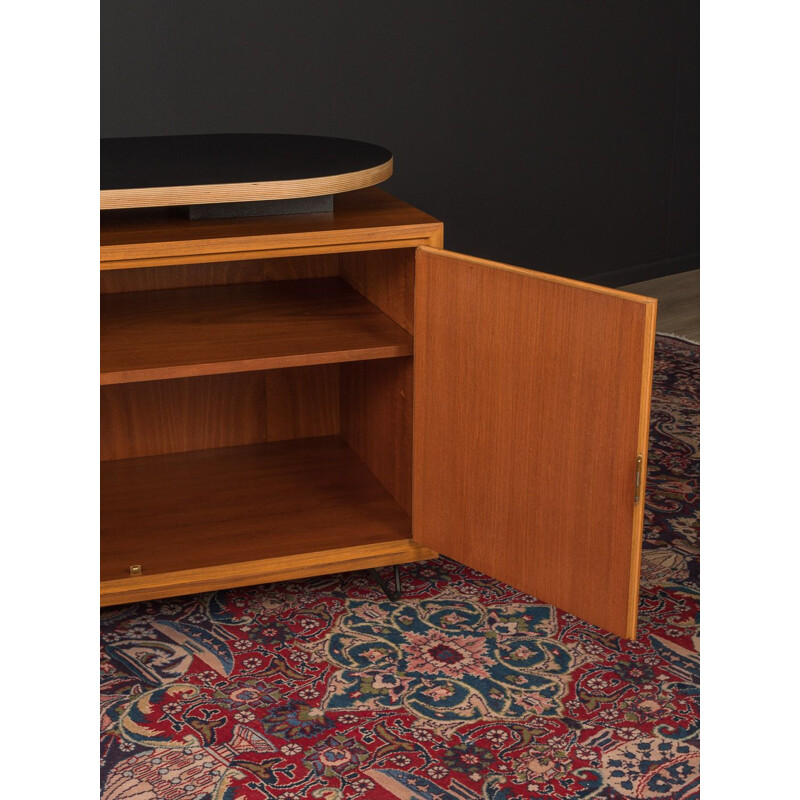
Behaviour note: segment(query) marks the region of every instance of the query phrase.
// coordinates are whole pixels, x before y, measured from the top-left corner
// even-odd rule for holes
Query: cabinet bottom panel
[[[432,557],[436,554],[411,542],[411,519],[339,435],[103,462],[101,466],[101,601],[103,605],[412,561]]]
[[[389,542],[305,553],[295,555],[150,575],[101,581],[100,605],[105,606],[259,584],[407,563],[435,558],[438,554],[408,539]]]

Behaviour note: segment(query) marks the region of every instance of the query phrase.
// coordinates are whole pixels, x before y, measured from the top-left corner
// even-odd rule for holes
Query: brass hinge
[[[643,455],[638,455],[636,462],[635,485],[635,495],[634,500],[635,504],[639,502],[641,498],[642,478]]]

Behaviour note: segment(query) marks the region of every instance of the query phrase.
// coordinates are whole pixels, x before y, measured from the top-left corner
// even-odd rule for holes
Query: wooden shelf
[[[102,521],[101,526],[101,596],[105,604],[155,596],[165,596],[306,575],[322,574],[368,565],[399,563],[432,557],[432,552],[411,542],[411,520],[340,436],[322,437],[104,462],[101,466]],[[142,576],[129,577],[131,564],[142,566]]]
[[[101,301],[101,384],[109,384],[404,356],[413,354],[413,338],[340,278],[311,279],[104,295]]]

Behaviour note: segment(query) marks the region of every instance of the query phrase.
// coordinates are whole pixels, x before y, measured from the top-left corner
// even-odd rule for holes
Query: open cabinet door
[[[623,637],[635,638],[636,630],[656,300],[427,247],[417,248],[415,303],[413,516],[415,541]]]

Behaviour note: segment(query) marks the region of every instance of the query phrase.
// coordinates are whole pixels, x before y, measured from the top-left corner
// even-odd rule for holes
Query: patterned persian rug
[[[263,798],[511,800],[517,798],[693,798],[699,796],[698,534],[698,345],[660,335],[657,344],[638,641],[629,643],[448,559],[403,567],[404,599],[389,603],[368,574],[355,573],[116,607],[103,613],[101,644],[101,780],[104,800],[259,800]]]

